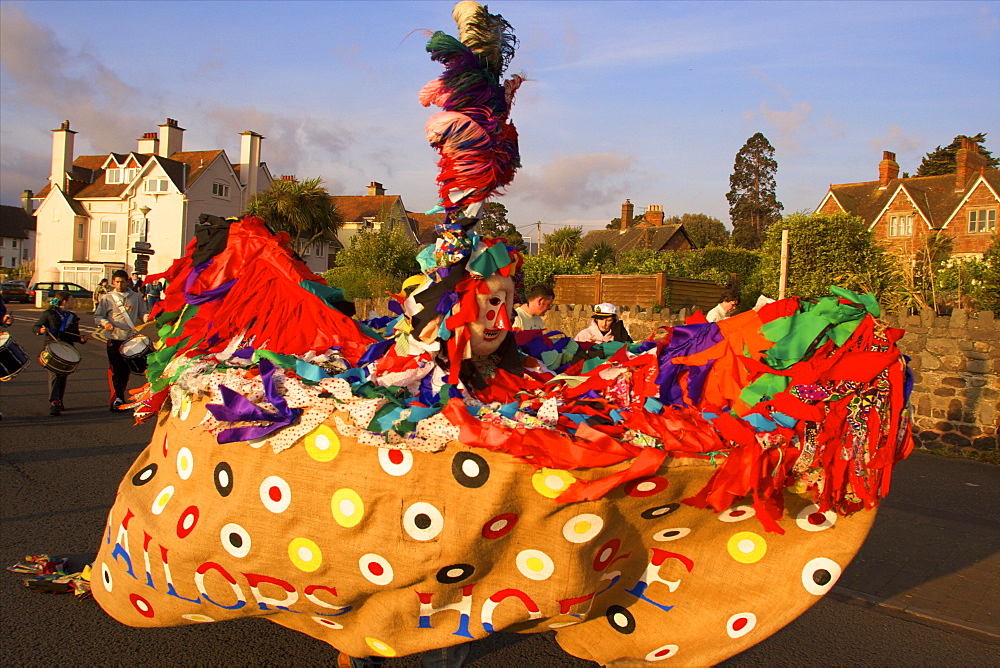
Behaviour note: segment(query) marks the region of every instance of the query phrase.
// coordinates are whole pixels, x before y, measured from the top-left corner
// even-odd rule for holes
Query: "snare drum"
[[[0,332],[0,381],[7,381],[25,369],[29,364],[29,357],[8,332]]]
[[[146,356],[153,351],[153,349],[149,338],[141,334],[136,334],[123,342],[119,349],[121,354],[132,373],[141,374],[145,373],[147,366]]]
[[[78,351],[69,344],[59,341],[49,341],[39,356],[39,362],[45,367],[51,371],[58,374],[67,375],[73,373],[81,361],[81,357]]]

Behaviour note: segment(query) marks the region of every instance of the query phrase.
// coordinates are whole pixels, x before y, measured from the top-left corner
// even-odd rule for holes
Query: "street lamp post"
[[[154,253],[148,241],[148,214],[151,209],[147,206],[143,206],[138,209],[143,216],[143,227],[142,240],[135,242],[134,246],[131,250],[135,256],[134,267],[134,273],[145,276],[148,272],[148,258]]]

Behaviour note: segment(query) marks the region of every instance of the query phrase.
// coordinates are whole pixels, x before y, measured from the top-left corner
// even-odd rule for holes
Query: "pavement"
[[[1000,656],[1000,467],[969,460],[946,458],[919,451],[896,466],[890,495],[881,505],[869,537],[832,592],[783,630],[722,664],[727,667],[775,665],[996,665]],[[93,549],[119,480],[148,441],[151,426],[132,427],[130,418],[107,413],[104,349],[92,344],[80,348],[85,361],[70,380],[66,402],[70,410],[59,418],[48,418],[44,371],[35,363],[11,382],[0,384],[0,529],[0,566],[7,566],[29,554],[64,552],[85,555]],[[14,574],[0,574],[0,665],[164,663],[195,666],[212,656],[215,662],[238,665],[331,665],[330,646],[261,619],[161,629],[134,629],[117,624],[91,602],[28,592]],[[550,634],[522,635],[499,633],[473,644],[470,666],[595,666],[563,653]],[[33,354],[39,345],[27,330],[38,314],[33,308],[15,306],[14,336]],[[420,664],[414,656],[391,660],[388,666],[410,668]]]

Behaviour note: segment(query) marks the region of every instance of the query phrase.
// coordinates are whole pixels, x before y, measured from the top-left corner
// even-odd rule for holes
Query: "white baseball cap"
[[[610,303],[601,303],[594,307],[595,311],[594,316],[612,316],[617,315],[618,311],[617,307]]]

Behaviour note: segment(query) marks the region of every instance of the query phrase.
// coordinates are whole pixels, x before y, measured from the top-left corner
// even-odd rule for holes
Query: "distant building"
[[[384,186],[380,183],[371,181],[367,189],[367,195],[330,195],[332,200],[343,222],[337,232],[337,239],[342,248],[350,247],[350,239],[361,230],[399,229],[407,240],[415,246],[418,245],[417,228],[417,221],[410,218],[399,195],[386,195]],[[334,258],[331,253],[328,266],[334,266]]]
[[[879,166],[879,181],[832,185],[817,208],[816,213],[846,212],[863,218],[881,244],[902,257],[913,259],[926,242],[927,236],[939,230],[952,239],[954,258],[981,258],[997,235],[997,213],[1000,208],[1000,170],[986,168],[986,158],[979,153],[978,145],[970,139],[963,139],[961,148],[956,152],[957,170],[952,174],[935,176],[899,178],[899,167],[892,152],[885,151]]]
[[[35,218],[23,207],[0,205],[0,275],[7,276],[11,274],[11,270],[28,264],[34,260],[35,232]],[[31,200],[23,198],[25,206],[30,210],[31,206]],[[26,195],[30,198],[30,191],[26,191]]]
[[[53,132],[52,165],[48,184],[34,198],[40,202],[34,214],[37,222],[35,281],[72,281],[90,289],[116,269],[135,270],[135,256],[130,250],[136,241],[148,242],[156,253],[149,260],[148,273],[158,273],[168,268],[174,259],[182,256],[202,213],[225,217],[241,215],[251,197],[273,181],[265,163],[261,162],[262,135],[252,131],[241,132],[240,162],[232,164],[224,150],[183,151],[183,130],[173,118],[159,126],[159,133],[147,133],[137,140],[136,151],[74,157],[74,134],[68,120]]]
[[[649,205],[640,222],[634,223],[634,206],[629,200],[622,204],[621,226],[616,230],[602,230],[592,231],[583,236],[579,251],[584,252],[604,243],[613,248],[617,254],[626,251],[641,249],[648,249],[658,251],[681,251],[696,248],[681,224],[664,225],[664,214],[662,205]]]

